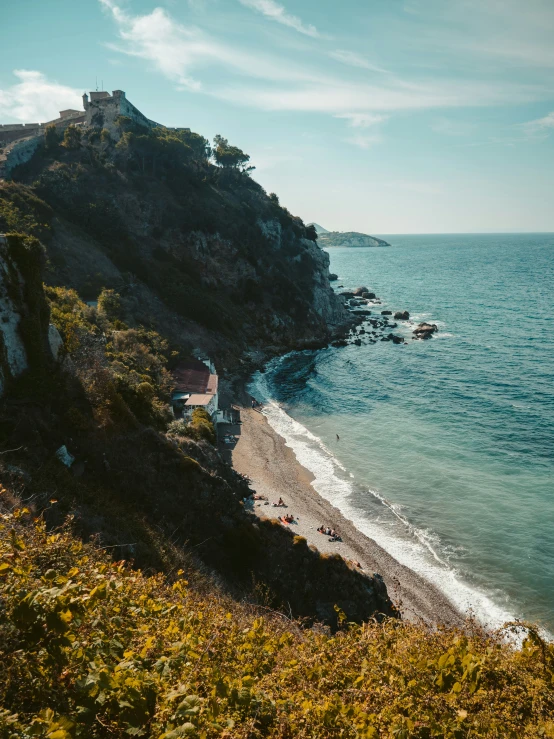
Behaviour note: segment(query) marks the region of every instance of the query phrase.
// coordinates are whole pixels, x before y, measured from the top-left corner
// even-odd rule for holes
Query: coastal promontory
[[[391,245],[384,240],[367,234],[352,231],[352,232],[329,231],[314,223],[312,225],[317,232],[319,245],[323,248],[338,247],[384,247]]]

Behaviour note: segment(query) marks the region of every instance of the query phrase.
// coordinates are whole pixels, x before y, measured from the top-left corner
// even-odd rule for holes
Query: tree
[[[307,238],[312,241],[317,241],[318,235],[316,230],[315,225],[311,224],[306,227],[306,238]]]
[[[45,128],[44,143],[45,147],[48,152],[54,152],[58,147],[60,140],[59,134],[57,129],[54,124],[50,124]]]
[[[240,171],[249,173],[255,169],[253,166],[246,166],[250,160],[250,156],[246,154],[237,147],[229,145],[228,140],[217,134],[214,139],[213,155],[217,164],[223,168],[236,169]]]
[[[73,124],[71,124],[65,129],[63,141],[63,146],[68,149],[72,150],[74,149],[78,149],[80,146],[82,134],[81,129],[77,127]]]
[[[112,289],[104,288],[98,298],[98,312],[104,315],[111,321],[122,318],[123,312],[121,301],[121,297],[117,292]]]
[[[207,161],[212,154],[212,150],[208,140],[202,136],[196,133],[188,131],[182,131],[184,132],[179,132],[181,140],[191,149],[193,160],[203,162]]]

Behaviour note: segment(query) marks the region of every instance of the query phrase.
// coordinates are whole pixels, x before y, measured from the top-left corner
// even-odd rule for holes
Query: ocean
[[[330,248],[331,268],[345,289],[365,285],[383,300],[373,310],[409,310],[413,324],[426,320],[437,324],[440,332],[428,341],[411,341],[412,324],[401,324],[394,331],[407,337],[407,346],[385,342],[289,354],[272,362],[264,372],[253,376],[252,393],[265,402],[267,419],[293,449],[299,461],[315,475],[315,489],[341,509],[357,527],[402,562],[438,586],[456,605],[493,628],[512,618],[528,618],[554,634],[554,234],[384,236],[391,248]]]

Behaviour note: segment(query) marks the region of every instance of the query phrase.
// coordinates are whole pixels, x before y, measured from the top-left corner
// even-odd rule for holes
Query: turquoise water
[[[345,289],[367,284],[384,302],[378,309],[409,310],[415,322],[426,319],[439,324],[439,335],[428,341],[410,341],[406,346],[383,343],[293,354],[277,361],[254,381],[254,392],[269,401],[266,411],[270,422],[286,439],[302,463],[314,472],[316,489],[340,507],[363,530],[401,560],[435,582],[459,605],[493,626],[512,616],[532,619],[554,632],[554,235],[523,235],[387,236],[391,249],[330,249],[331,268]],[[410,338],[408,325],[402,331]]]

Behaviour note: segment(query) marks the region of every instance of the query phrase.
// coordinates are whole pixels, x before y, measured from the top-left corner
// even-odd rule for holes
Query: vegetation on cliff
[[[5,183],[0,189],[0,231],[20,231],[42,239],[48,258],[46,280],[51,285],[75,289],[84,300],[96,300],[102,288],[115,289],[122,295],[138,322],[172,337],[190,350],[202,345],[216,360],[232,365],[249,350],[292,348],[302,342],[324,341],[329,334],[329,323],[341,323],[347,317],[328,284],[328,256],[314,243],[314,232],[280,205],[277,196],[269,196],[249,175],[248,156],[221,136],[215,138],[213,150],[206,138],[186,130],[143,129],[122,116],[118,122],[118,137],[98,128],[82,132],[69,126],[61,142],[52,131],[32,161],[15,172],[18,182]]]
[[[71,514],[75,530],[84,538],[93,536],[139,566],[168,571],[177,568],[193,551],[195,560],[220,574],[237,597],[260,598],[278,608],[285,603],[292,614],[312,621],[319,618],[334,626],[336,620],[335,604],[342,604],[352,619],[361,621],[375,613],[393,614],[384,586],[378,580],[356,572],[341,559],[325,559],[302,543],[294,544],[292,535],[280,526],[253,523],[242,502],[249,491],[247,482],[222,461],[214,447],[215,431],[208,414],[196,409],[189,424],[174,420],[169,408],[171,385],[170,369],[187,353],[156,331],[137,324],[127,302],[112,288],[101,290],[96,306],[83,303],[75,289],[49,286],[42,290],[39,263],[33,262],[34,270],[25,270],[16,300],[22,316],[26,315],[27,293],[32,285],[34,305],[43,305],[42,312],[30,311],[24,339],[28,350],[44,345],[49,316],[64,343],[57,363],[32,363],[28,372],[15,379],[0,405],[0,448],[11,450],[0,458],[0,480],[17,496],[29,501],[36,514],[44,511],[47,524],[55,527]],[[69,471],[55,454],[64,445],[76,460]],[[24,245],[37,239],[12,235],[7,239],[26,255]],[[54,509],[48,503],[53,496],[59,502]]]
[[[511,737],[519,739],[554,736],[554,646],[543,643],[534,630],[520,629],[528,635],[520,652],[475,628],[464,633],[388,621],[357,626],[344,622],[334,636],[301,628],[284,616],[259,607],[238,604],[215,589],[200,591],[181,569],[168,581],[163,575],[148,576],[108,557],[105,550],[77,541],[66,528],[49,533],[42,520],[28,522],[29,510],[19,509],[4,517],[0,526],[0,586],[2,594],[2,619],[0,623],[0,736],[12,739],[39,737],[58,739],[142,736],[157,739],[199,739],[312,738],[374,739]]]

